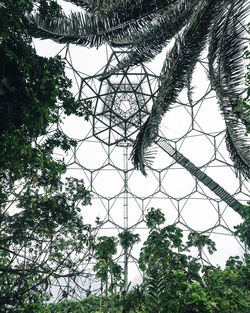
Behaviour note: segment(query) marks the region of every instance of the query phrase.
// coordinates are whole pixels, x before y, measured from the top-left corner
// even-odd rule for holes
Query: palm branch
[[[235,165],[236,169],[241,172],[245,176],[250,178],[250,173],[249,169],[250,163],[250,150],[248,145],[248,141],[245,135],[245,126],[249,125],[250,117],[244,117],[244,113],[236,109],[239,100],[241,95],[242,83],[244,79],[243,73],[242,54],[242,42],[241,38],[244,33],[244,27],[239,21],[244,19],[249,9],[249,4],[234,0],[231,4],[223,8],[217,18],[217,22],[214,26],[211,33],[211,43],[208,57],[209,61],[210,75],[210,79],[216,92],[221,110],[226,124],[226,132],[227,146]]]
[[[134,160],[135,166],[144,172],[145,161],[144,156],[146,149],[152,145],[156,139],[158,134],[158,128],[162,117],[174,102],[176,99],[180,91],[185,87],[188,77],[191,77],[194,68],[198,58],[202,51],[206,43],[209,32],[209,28],[214,17],[215,6],[219,6],[216,1],[208,1],[194,14],[188,26],[183,33],[178,38],[173,47],[167,55],[162,71],[157,99],[154,104],[150,115],[138,134],[137,139],[134,145],[132,153],[132,159]]]
[[[148,119],[142,127],[136,139],[132,153],[132,159],[136,168],[141,169],[145,175],[145,161],[148,149],[154,142],[158,135],[158,129],[163,115],[171,108],[181,90],[191,81],[194,68],[201,54],[209,46],[209,77],[219,100],[220,108],[225,120],[227,131],[227,145],[236,168],[247,177],[249,177],[250,167],[249,144],[244,136],[244,128],[249,125],[249,118],[242,118],[243,112],[235,110],[242,89],[243,73],[240,60],[243,54],[242,43],[244,28],[242,24],[249,11],[248,1],[241,0],[119,0],[66,0],[85,9],[86,13],[73,13],[69,16],[63,16],[57,20],[45,19],[38,15],[27,17],[31,31],[36,37],[49,38],[62,43],[73,43],[88,46],[99,46],[105,42],[115,46],[125,46],[131,49],[132,53],[109,72],[104,74],[103,79],[123,68],[137,64],[151,59],[162,50],[169,40],[175,37],[175,43],[173,47],[167,54],[160,78],[158,95]]]

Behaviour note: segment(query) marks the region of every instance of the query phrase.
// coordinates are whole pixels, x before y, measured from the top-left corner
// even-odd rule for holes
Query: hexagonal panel
[[[201,103],[195,107],[194,112],[194,128],[199,131],[202,131],[206,133],[210,133],[219,132],[225,129],[225,124],[219,110],[219,107],[215,97],[213,93],[211,93],[211,98],[202,103]]]
[[[216,246],[217,250],[213,255],[209,255],[209,259],[212,264],[217,264],[221,266],[223,266],[230,256],[238,256],[243,257],[244,252],[244,248],[240,244],[238,240],[233,236],[232,237],[232,233],[228,231],[221,227],[217,227],[215,231],[211,233],[209,237],[211,239],[216,242]]]
[[[181,198],[186,196],[193,192],[194,192],[195,186],[195,181],[191,174],[186,170],[176,166],[177,167],[172,167],[168,170],[166,171],[164,175],[162,175],[162,190],[172,197],[177,198]]]
[[[99,142],[93,142],[89,143],[86,141],[80,143],[76,150],[76,161],[80,163],[83,166],[89,169],[97,169],[103,166],[108,163],[108,161],[107,154],[105,148],[107,147],[103,147]]]
[[[173,107],[172,107],[170,111],[167,112],[161,122],[160,127],[160,135],[169,139],[173,139],[174,140],[179,138],[183,136],[188,132],[191,130],[192,125],[191,120],[192,122],[192,118],[190,110],[183,106],[177,105]]]
[[[143,176],[141,172],[137,171],[132,171],[134,172],[129,173],[128,183],[128,187],[131,193],[137,196],[138,197],[146,197],[151,195],[158,191],[158,176],[156,172],[151,172],[149,169],[147,172],[147,176]]]
[[[71,138],[76,139],[81,139],[85,138],[89,135],[91,134],[91,126],[90,122],[84,120],[84,118],[75,116],[71,115],[66,117],[62,115],[62,121],[63,121],[60,125],[61,128],[65,135],[66,135]]]
[[[115,171],[109,166],[105,166],[101,171],[97,171],[93,173],[93,179],[92,177],[95,192],[104,197],[113,197],[121,193],[124,187],[123,180],[123,173],[121,172]]]
[[[205,172],[209,176],[217,183],[233,196],[237,191],[238,189],[238,180],[235,173],[230,167],[226,166],[216,167],[211,167],[211,166],[207,168]]]
[[[216,203],[211,203],[205,198],[204,198],[199,201],[199,203],[194,199],[188,199],[187,201],[183,200],[180,201],[180,207],[182,219],[182,222],[188,226],[189,227],[197,231],[204,231],[209,229],[215,226],[218,222],[218,214],[215,208],[217,207]]]
[[[181,153],[193,163],[198,167],[203,165],[207,163],[213,159],[214,155],[214,146],[213,137],[211,136],[206,136],[198,132],[194,131],[192,131],[189,135],[179,142],[178,143],[177,147],[180,148],[177,150]]]

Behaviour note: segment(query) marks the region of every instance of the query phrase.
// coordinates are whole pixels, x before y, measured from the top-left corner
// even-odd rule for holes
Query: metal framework
[[[147,178],[135,170],[129,158],[132,144],[140,127],[149,113],[157,92],[157,75],[143,64],[135,68],[127,69],[103,80],[103,74],[130,51],[111,51],[103,67],[91,76],[84,74],[77,69],[77,60],[72,60],[70,49],[67,45],[60,53],[68,64],[68,73],[75,81],[74,87],[79,100],[91,100],[93,104],[93,114],[91,122],[87,122],[79,118],[74,118],[59,126],[67,136],[78,140],[78,144],[65,159],[68,165],[68,175],[84,179],[86,186],[92,193],[92,206],[83,208],[82,212],[85,222],[94,225],[97,217],[96,234],[115,236],[127,228],[134,233],[139,233],[143,242],[147,232],[144,219],[148,208],[154,207],[161,208],[165,214],[168,224],[175,223],[187,233],[194,230],[207,235],[217,243],[217,252],[209,257],[207,251],[203,251],[203,259],[209,263],[222,264],[232,254],[242,255],[246,249],[235,236],[233,226],[239,224],[241,220],[237,213],[241,204],[245,204],[249,197],[249,185],[241,175],[237,177],[225,146],[225,128],[218,109],[214,93],[206,79],[207,65],[205,59],[201,59],[197,67],[198,75],[193,77],[197,92],[193,92],[193,86],[189,85],[180,95],[176,104],[163,120],[159,136],[154,147],[156,151],[154,163],[147,165]],[[137,261],[141,242],[131,251],[119,250],[116,260],[124,264],[126,283],[129,279],[135,283],[141,279]],[[74,297],[81,298],[86,290],[87,282],[79,279],[78,290]],[[58,287],[61,294],[66,286],[72,286],[73,282],[58,283]],[[91,278],[92,260],[84,265]],[[89,289],[98,289],[97,285],[93,284]]]

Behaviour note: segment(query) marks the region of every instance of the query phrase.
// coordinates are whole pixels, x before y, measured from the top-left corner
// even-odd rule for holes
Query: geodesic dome
[[[193,81],[189,83],[187,88],[181,92],[175,105],[166,115],[161,124],[159,138],[153,148],[153,162],[146,165],[146,177],[136,170],[130,160],[130,153],[138,131],[148,115],[157,94],[157,79],[159,75],[144,64],[137,67],[123,70],[103,79],[105,73],[130,51],[108,51],[107,58],[94,74],[88,75],[77,69],[78,60],[72,56],[72,47],[66,46],[59,54],[66,60],[68,74],[74,81],[74,91],[79,101],[92,101],[92,115],[89,122],[80,117],[69,117],[59,126],[68,137],[76,139],[78,144],[65,158],[67,165],[67,175],[84,179],[87,188],[92,193],[92,206],[82,208],[84,221],[95,226],[96,235],[116,236],[125,229],[140,235],[142,242],[134,247],[132,251],[122,251],[121,246],[115,259],[129,268],[125,278],[135,283],[141,280],[138,259],[140,247],[147,234],[147,228],[145,224],[145,214],[150,207],[160,208],[164,213],[168,224],[175,224],[184,230],[185,234],[194,231],[207,235],[216,242],[217,252],[210,256],[206,251],[202,251],[205,262],[223,265],[230,255],[243,255],[246,248],[234,235],[234,226],[240,223],[241,219],[237,211],[241,204],[245,204],[249,197],[249,183],[233,168],[225,142],[225,126],[219,111],[214,92],[206,79],[207,71],[206,59],[201,59],[196,67]],[[83,265],[88,274],[82,281],[80,277],[75,288],[75,282],[58,283],[60,291],[71,286],[75,293],[74,297],[82,297],[87,289],[99,289],[94,282],[91,286],[93,259]],[[194,255],[199,251],[193,251]]]

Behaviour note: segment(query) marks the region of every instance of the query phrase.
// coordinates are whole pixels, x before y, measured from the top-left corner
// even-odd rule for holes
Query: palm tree
[[[27,18],[34,36],[42,38],[49,38],[61,43],[70,43],[97,48],[105,42],[114,47],[127,47],[133,52],[117,64],[115,68],[104,74],[103,80],[120,70],[153,59],[173,38],[174,44],[167,53],[160,77],[158,95],[148,119],[140,130],[134,145],[132,156],[135,166],[145,174],[145,166],[148,148],[158,139],[158,130],[163,115],[171,108],[180,92],[192,78],[192,74],[202,52],[207,51],[209,70],[209,77],[212,87],[216,92],[221,111],[225,121],[227,146],[237,171],[241,172],[246,177],[250,178],[250,148],[245,135],[245,129],[249,125],[250,115],[246,116],[244,109],[236,109],[242,93],[244,78],[242,59],[244,38],[247,31],[244,25],[245,19],[250,10],[250,3],[246,0],[101,0],[65,0],[85,9],[84,13],[73,13],[69,16],[63,15],[57,19],[49,19],[36,15]]]

